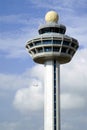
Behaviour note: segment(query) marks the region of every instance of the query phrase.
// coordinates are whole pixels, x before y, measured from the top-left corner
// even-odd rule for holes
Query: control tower
[[[66,28],[64,25],[60,24],[58,24],[59,17],[57,13],[54,11],[49,11],[45,16],[45,24],[41,25],[38,30],[39,34],[36,38],[33,39],[28,41],[26,47],[27,48],[30,55],[35,62],[40,64],[44,64],[45,69],[44,82],[44,130],[60,130],[60,64],[64,64],[70,62],[71,60],[78,48],[79,47],[78,42],[75,38],[70,37],[66,35],[65,36]]]

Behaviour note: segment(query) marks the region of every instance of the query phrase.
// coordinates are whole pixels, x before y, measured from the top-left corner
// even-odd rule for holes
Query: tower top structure
[[[57,12],[53,11],[51,11],[47,12],[47,14],[45,16],[45,20],[48,24],[48,22],[53,22],[57,23],[59,19],[59,14],[58,16]]]
[[[66,26],[58,23],[59,17],[59,16],[56,11],[51,11],[53,10],[46,12],[45,19],[46,23],[39,26],[38,31],[39,35],[38,35],[34,38],[28,41],[26,47],[27,48],[30,55],[36,63],[43,64],[47,61],[54,60],[58,61],[59,64],[64,64],[70,62],[75,53],[79,46],[78,42],[75,38],[67,36],[65,33],[66,31]]]

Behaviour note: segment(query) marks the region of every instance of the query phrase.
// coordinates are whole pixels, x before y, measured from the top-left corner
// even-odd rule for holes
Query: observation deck
[[[57,60],[60,64],[64,64],[69,62],[72,58],[78,48],[79,47],[78,42],[75,38],[70,37],[66,35],[65,36],[66,28],[64,25],[60,24],[57,23],[58,19],[58,16],[53,16],[52,13],[50,17],[49,15],[45,17],[46,21],[46,24],[40,26],[38,30],[39,34],[36,38],[33,39],[28,41],[26,47],[27,48],[29,53],[35,62],[40,64],[44,64],[46,62],[44,61],[53,60]]]

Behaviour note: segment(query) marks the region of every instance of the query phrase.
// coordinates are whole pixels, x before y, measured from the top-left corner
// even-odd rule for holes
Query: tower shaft
[[[45,102],[44,105],[44,130],[60,130],[60,66],[58,62],[59,61],[53,60],[49,60],[51,61],[46,61],[45,64],[45,75],[44,88],[45,86],[44,91],[45,91],[44,94],[45,94],[44,97],[45,98],[44,101]]]

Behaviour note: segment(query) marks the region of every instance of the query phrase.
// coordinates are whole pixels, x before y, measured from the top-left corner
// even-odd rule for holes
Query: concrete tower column
[[[60,130],[60,66],[58,62],[59,61],[53,60],[49,60],[51,61],[46,61],[44,65],[45,67],[44,87],[44,130]]]

